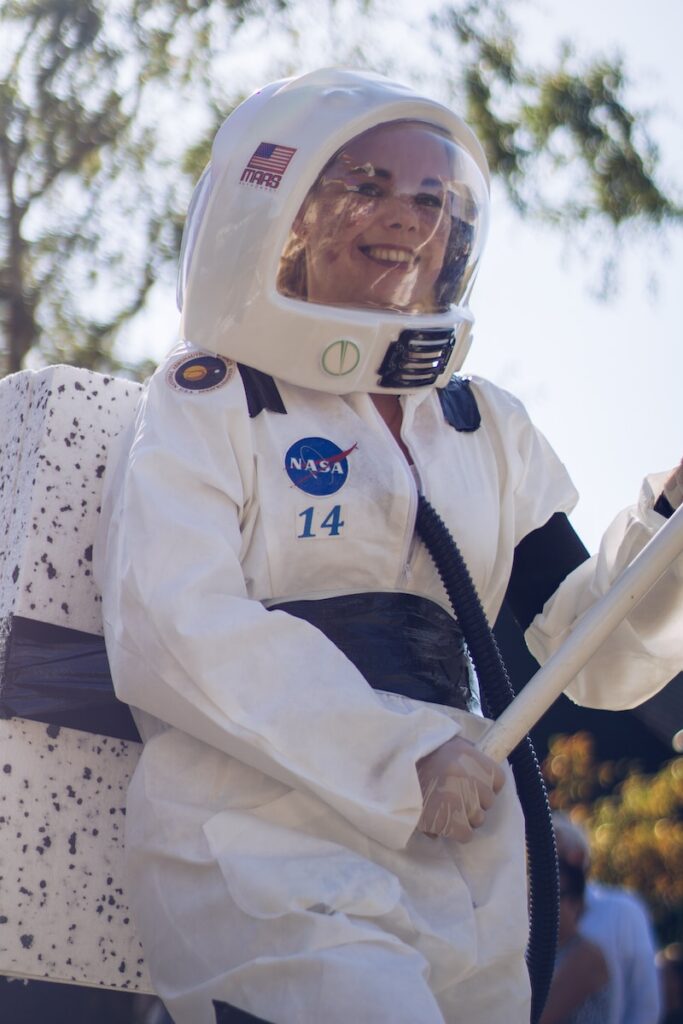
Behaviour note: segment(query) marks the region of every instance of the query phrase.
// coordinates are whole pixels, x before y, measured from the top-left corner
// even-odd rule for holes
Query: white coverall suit
[[[529,1020],[529,986],[524,958],[527,930],[523,824],[511,776],[469,845],[415,833],[422,803],[415,762],[459,732],[475,739],[484,723],[472,714],[373,691],[348,659],[312,625],[264,604],[366,591],[412,592],[449,607],[428,552],[414,538],[417,486],[408,463],[366,393],[338,397],[276,381],[287,414],[264,410],[250,419],[240,373],[228,360],[219,386],[194,393],[175,386],[174,370],[190,353],[178,349],[153,376],[141,404],[135,430],[107,478],[97,567],[113,678],[120,697],[145,713],[136,715],[146,744],[130,790],[127,840],[129,893],[154,983],[178,1024],[214,1024],[213,1000],[225,1001],[276,1024],[520,1024]],[[577,497],[566,471],[516,398],[477,378],[472,384],[483,420],[479,430],[461,434],[446,422],[435,390],[403,396],[403,437],[421,487],[457,540],[491,622],[504,597],[516,544],[558,511],[570,511]],[[649,697],[681,668],[681,568],[671,572],[572,685],[571,696],[594,707],[626,708]],[[623,514],[607,532],[600,554],[570,575],[526,634],[532,650],[543,661],[560,643],[578,614],[599,595],[663,521],[651,508],[660,482],[646,483],[638,506]],[[305,481],[294,470],[308,458],[313,477],[335,473],[335,483]],[[343,456],[325,463],[330,441]]]

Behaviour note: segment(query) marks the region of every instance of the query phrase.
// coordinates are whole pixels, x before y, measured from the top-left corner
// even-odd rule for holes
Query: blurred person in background
[[[606,1024],[657,1024],[660,1018],[660,996],[655,957],[655,942],[648,912],[642,900],[630,890],[604,885],[588,878],[585,889],[584,903],[585,907],[580,926],[581,934],[599,946],[606,958],[610,977],[609,1015],[604,1018]],[[590,847],[585,833],[565,814],[554,811],[553,820],[560,861],[589,875],[591,860]]]
[[[560,887],[560,904],[557,957],[552,982],[540,1024],[604,1024],[609,1019],[610,977],[606,958],[599,945],[582,935],[582,920],[585,910],[586,875],[582,867],[571,865],[560,859],[559,865]]]

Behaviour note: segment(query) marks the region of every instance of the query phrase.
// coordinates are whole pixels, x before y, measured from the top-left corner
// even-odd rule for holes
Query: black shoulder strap
[[[471,378],[454,376],[445,388],[437,389],[440,402],[446,421],[458,431],[463,432],[472,432],[477,430],[481,423],[481,417],[475,396],[471,388]]]
[[[506,599],[520,627],[525,631],[550,597],[568,575],[589,558],[589,553],[564,513],[554,513],[545,525],[531,532],[518,543],[515,549],[511,576],[506,595]]]
[[[272,412],[286,414],[286,409],[274,380],[271,376],[252,368],[238,363],[238,367],[246,394],[249,417],[254,418],[265,409]]]

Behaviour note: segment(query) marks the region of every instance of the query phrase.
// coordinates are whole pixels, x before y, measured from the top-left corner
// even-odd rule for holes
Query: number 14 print
[[[298,539],[312,538],[320,535],[320,531],[325,531],[329,537],[339,536],[344,524],[341,515],[341,506],[336,504],[326,516],[322,510],[318,510],[319,523],[316,519],[316,508],[312,506],[299,513],[299,518],[303,520],[302,532],[298,533]]]

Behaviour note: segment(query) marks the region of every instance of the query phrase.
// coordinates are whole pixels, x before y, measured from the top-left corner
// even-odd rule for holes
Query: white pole
[[[477,747],[498,763],[505,759],[552,704],[612,632],[673,562],[683,551],[683,505],[668,520],[615,582],[607,593],[581,617],[565,642],[534,676],[509,706],[478,741]]]

